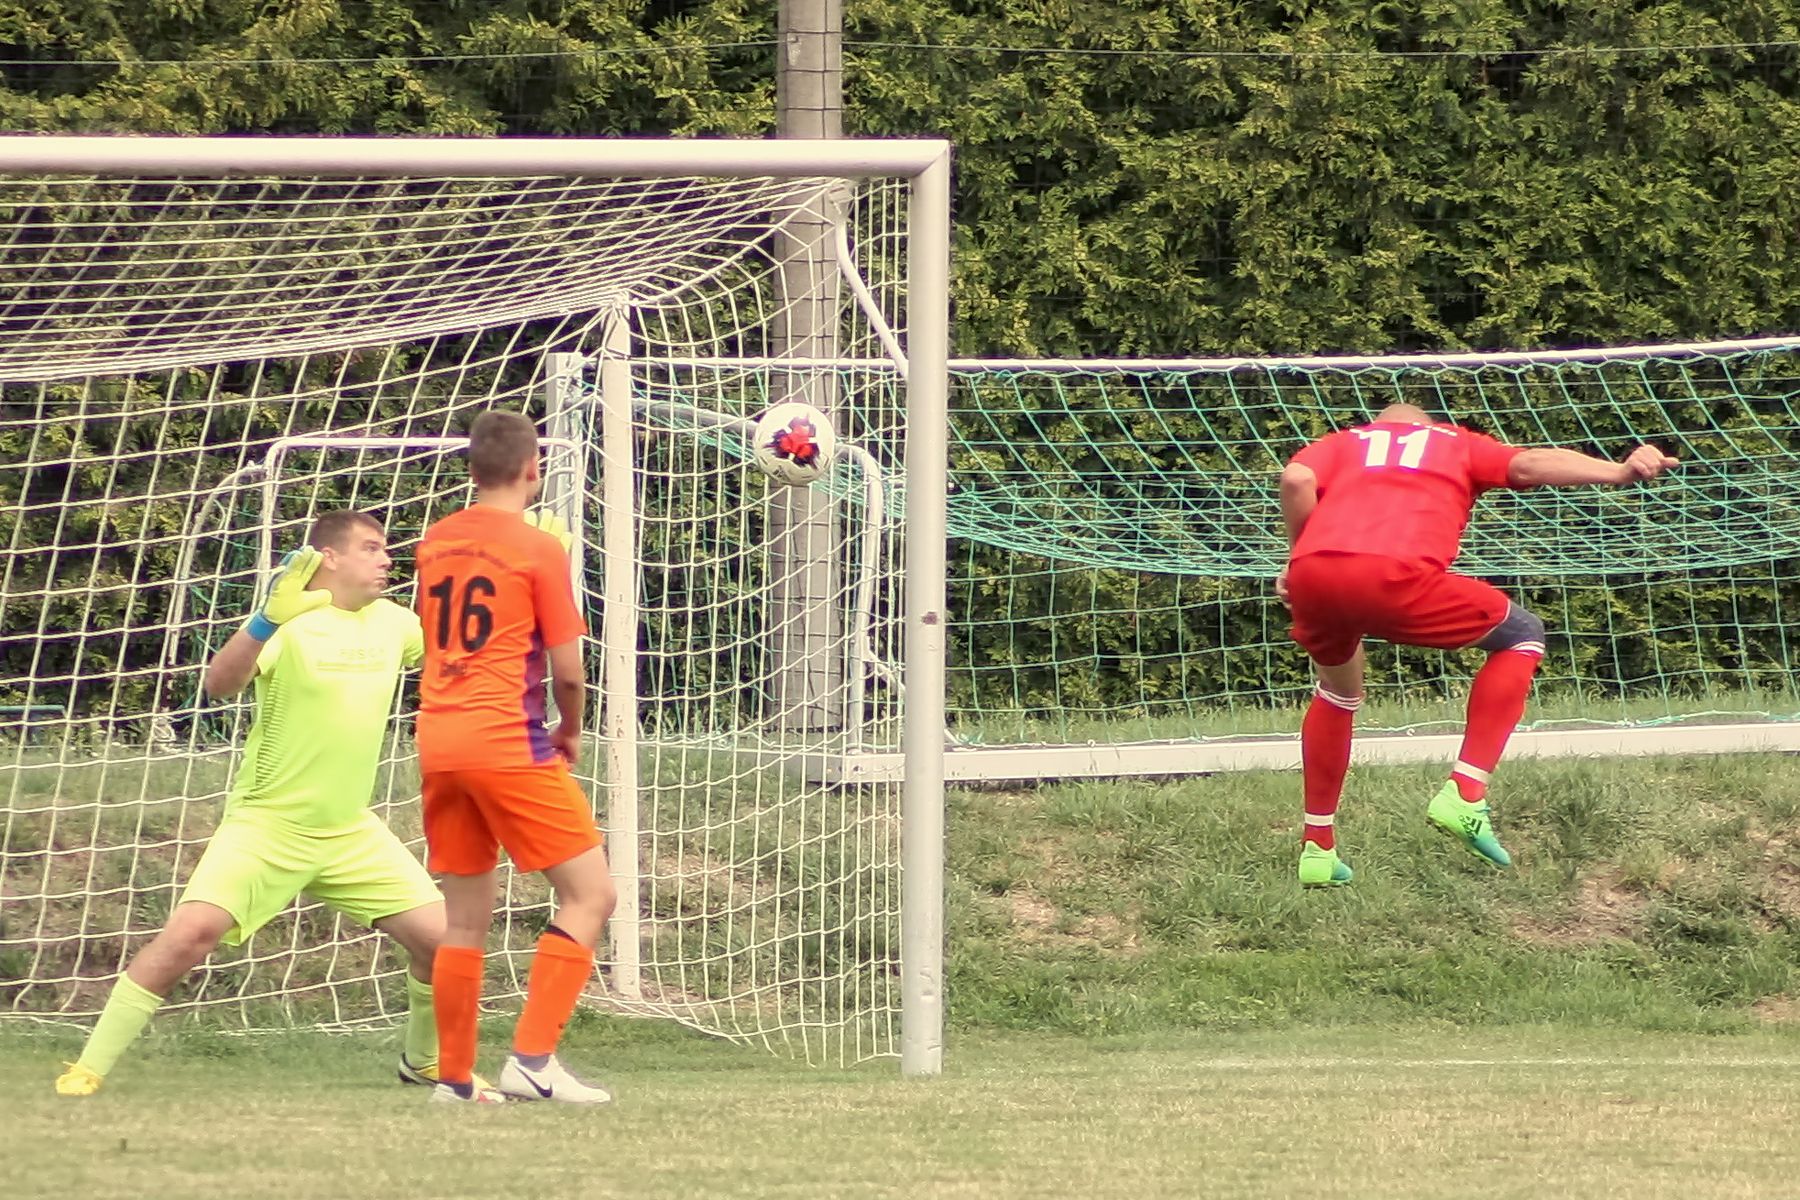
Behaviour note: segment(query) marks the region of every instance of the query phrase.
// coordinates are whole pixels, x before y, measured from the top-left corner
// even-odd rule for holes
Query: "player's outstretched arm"
[[[1616,462],[1561,448],[1535,448],[1523,450],[1513,457],[1508,468],[1508,483],[1515,488],[1601,484],[1621,485],[1654,479],[1667,470],[1679,466],[1679,460],[1650,445],[1640,445],[1623,460]]]
[[[322,562],[322,552],[310,546],[291,552],[282,560],[281,569],[262,606],[210,661],[203,686],[208,696],[215,699],[227,698],[240,693],[256,674],[258,658],[263,646],[275,633],[279,626],[304,612],[323,607],[332,601],[328,590],[307,588]]]

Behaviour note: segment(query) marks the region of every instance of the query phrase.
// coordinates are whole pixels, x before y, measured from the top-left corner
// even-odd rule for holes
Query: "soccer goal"
[[[1800,749],[1800,639],[1800,339],[1762,340],[1519,353],[1351,358],[1168,360],[951,360],[949,778],[973,781],[1174,774],[1299,765],[1298,721],[1313,684],[1271,585],[1287,554],[1274,479],[1285,459],[1309,441],[1402,400],[1522,445],[1560,444],[1615,458],[1651,440],[1684,462],[1652,486],[1494,493],[1478,505],[1458,568],[1496,581],[1547,620],[1549,652],[1511,755],[1610,755]],[[1480,657],[1371,646],[1370,699],[1358,717],[1362,761],[1453,761],[1469,678]],[[851,778],[884,778],[902,768],[893,754],[879,751],[846,762]]]
[[[496,405],[532,414],[544,437],[546,496],[579,529],[574,576],[592,631],[586,657],[602,703],[581,773],[606,833],[621,900],[591,1002],[606,1011],[658,1017],[823,1063],[896,1056],[906,1073],[933,1073],[941,1062],[948,148],[940,142],[261,139],[0,137],[0,848],[0,1016],[79,1022],[96,1014],[109,981],[166,916],[220,811],[248,706],[204,702],[198,686],[206,659],[245,617],[269,568],[322,510],[358,506],[383,518],[404,580],[423,527],[472,496],[460,451],[472,417]],[[398,963],[365,931],[301,903],[235,953],[217,955],[174,1000],[248,1026],[376,1024],[403,1010]],[[782,486],[757,471],[748,433],[759,411],[800,400],[828,414],[838,451],[811,486]],[[507,876],[487,994],[514,995],[549,899],[533,878]],[[419,828],[408,685],[400,701],[375,806],[404,835]],[[858,782],[832,767],[852,752],[901,756],[905,770]]]

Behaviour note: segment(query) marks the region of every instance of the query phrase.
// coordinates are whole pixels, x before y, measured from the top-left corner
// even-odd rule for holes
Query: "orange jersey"
[[[556,758],[545,727],[546,648],[573,641],[587,631],[574,600],[568,557],[555,537],[527,525],[520,514],[476,505],[439,520],[428,529],[418,551],[418,610],[426,640],[416,738],[421,771],[511,767],[547,763]]]

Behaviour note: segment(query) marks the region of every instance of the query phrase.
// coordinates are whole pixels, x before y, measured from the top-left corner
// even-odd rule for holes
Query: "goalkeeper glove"
[[[257,641],[267,641],[279,626],[306,612],[325,607],[331,603],[331,593],[327,590],[306,588],[322,563],[322,553],[317,549],[309,546],[288,553],[282,561],[280,571],[260,610],[251,617],[244,629]]]
[[[526,523],[556,538],[565,553],[570,552],[573,541],[573,535],[566,522],[549,508],[540,506],[526,511],[523,516]]]

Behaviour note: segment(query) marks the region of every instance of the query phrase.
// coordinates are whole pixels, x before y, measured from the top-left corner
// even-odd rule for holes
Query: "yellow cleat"
[[[103,1076],[77,1063],[65,1063],[67,1070],[55,1080],[55,1091],[59,1096],[76,1097],[90,1096],[99,1091],[103,1083]]]

